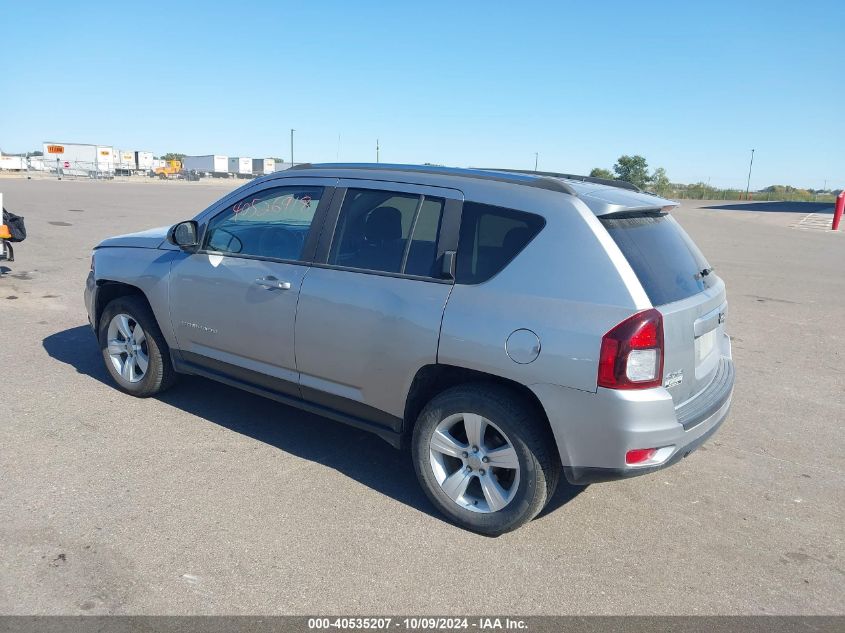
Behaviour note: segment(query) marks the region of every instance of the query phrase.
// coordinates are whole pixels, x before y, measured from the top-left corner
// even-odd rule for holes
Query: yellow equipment
[[[181,172],[182,164],[180,160],[166,160],[164,166],[155,168],[153,173],[160,178],[165,179],[175,177]]]

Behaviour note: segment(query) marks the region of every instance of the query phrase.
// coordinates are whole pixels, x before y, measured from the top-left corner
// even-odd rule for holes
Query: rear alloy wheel
[[[520,469],[515,449],[505,433],[489,420],[475,413],[464,412],[449,416],[437,426],[430,439],[429,460],[435,479],[445,493],[460,507],[474,512],[485,513],[495,512],[503,509],[512,501],[519,487]]]
[[[452,388],[436,396],[422,411],[415,426],[412,447],[415,468],[422,487],[433,503],[455,523],[472,531],[495,536],[513,530],[534,518],[552,495],[559,479],[560,466],[554,441],[542,415],[518,394],[505,387],[483,384],[468,384]]]

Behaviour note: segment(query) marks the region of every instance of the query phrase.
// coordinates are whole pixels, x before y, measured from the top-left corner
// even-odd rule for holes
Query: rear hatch
[[[636,274],[653,306],[662,313],[664,320],[664,382],[677,407],[701,392],[714,380],[727,347],[724,331],[727,306],[724,283],[717,277],[701,252],[673,217],[660,209],[654,208],[650,210],[622,211],[597,216],[627,259]]]

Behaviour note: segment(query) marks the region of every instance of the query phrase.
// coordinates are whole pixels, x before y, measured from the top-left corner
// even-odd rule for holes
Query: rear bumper
[[[687,442],[676,446],[674,452],[664,461],[656,465],[636,467],[628,466],[617,468],[564,466],[564,474],[570,483],[581,485],[623,479],[650,473],[669,467],[692,453],[708,440],[718,429],[727,417],[731,402],[730,397],[723,407],[702,423],[703,432],[693,439],[679,436],[678,441]]]
[[[710,385],[693,400],[676,409],[670,394],[663,387],[639,391],[618,391],[599,388],[594,394],[551,385],[533,385],[532,389],[545,407],[557,443],[565,475],[570,483],[585,484],[631,477],[649,473],[668,467],[690,454],[711,437],[726,419],[731,405],[734,381],[734,369],[730,356],[721,358],[719,370]],[[659,461],[638,465],[626,465],[625,456],[628,450],[658,447]]]

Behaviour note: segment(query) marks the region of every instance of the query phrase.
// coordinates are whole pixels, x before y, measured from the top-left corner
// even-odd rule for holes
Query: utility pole
[[[535,162],[534,171],[536,172],[538,169],[538,152],[535,152]]]
[[[376,144],[376,163],[379,163],[380,161],[379,151],[380,151],[379,143],[379,139],[377,137]]]
[[[750,180],[753,163],[754,154],[756,149],[751,149],[751,155],[748,174],[746,193],[745,199],[748,200],[749,198],[750,184]]]
[[[295,129],[291,128],[290,131],[290,157],[291,167],[295,166],[294,165],[294,135]]]

